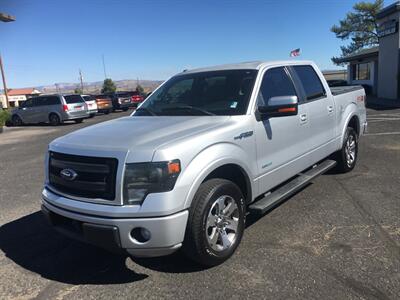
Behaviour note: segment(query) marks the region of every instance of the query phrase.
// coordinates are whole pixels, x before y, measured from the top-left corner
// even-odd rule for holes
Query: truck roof
[[[200,68],[196,68],[188,70],[182,71],[179,75],[192,73],[212,71],[229,70],[258,70],[262,68],[268,66],[281,65],[285,65],[308,64],[313,64],[313,61],[291,60],[285,61],[254,61],[237,63],[212,66]]]

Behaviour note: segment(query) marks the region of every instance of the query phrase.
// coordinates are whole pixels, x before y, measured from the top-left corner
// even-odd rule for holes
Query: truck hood
[[[129,116],[101,123],[81,129],[54,140],[50,145],[50,150],[81,155],[91,155],[112,156],[114,151],[121,156],[124,152],[126,156],[130,153],[129,158],[129,162],[136,162],[151,161],[156,150],[161,146],[171,143],[175,140],[197,134],[204,131],[208,131],[226,121],[231,117],[227,116],[159,116],[155,117],[151,116],[145,116],[135,117]]]

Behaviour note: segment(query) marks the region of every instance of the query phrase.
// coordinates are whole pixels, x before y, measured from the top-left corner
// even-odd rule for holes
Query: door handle
[[[307,115],[305,114],[301,114],[300,116],[300,120],[303,122],[307,121]]]
[[[329,105],[328,108],[327,106],[329,114],[331,112],[333,112],[334,108],[333,109],[333,105]]]

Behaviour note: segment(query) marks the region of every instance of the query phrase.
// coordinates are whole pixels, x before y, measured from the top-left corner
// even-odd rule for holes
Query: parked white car
[[[95,97],[90,95],[81,95],[82,97],[85,101],[87,105],[88,109],[89,116],[92,118],[93,117],[98,113],[98,106]]]
[[[133,115],[88,127],[54,140],[49,146],[46,162],[46,178],[42,196],[43,211],[55,228],[68,235],[110,249],[124,249],[133,256],[157,256],[170,254],[181,247],[190,258],[204,265],[216,265],[228,259],[238,247],[244,232],[246,212],[263,214],[303,187],[318,175],[334,167],[343,172],[352,171],[357,161],[359,138],[367,129],[364,91],[362,87],[330,88],[314,63],[306,61],[277,61],[242,63],[185,71],[168,80],[146,99]]]

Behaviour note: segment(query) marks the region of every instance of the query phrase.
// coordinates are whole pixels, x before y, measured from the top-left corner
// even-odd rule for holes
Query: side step
[[[300,173],[298,177],[295,178],[276,190],[250,205],[248,209],[250,213],[259,214],[263,214],[299,190],[308,184],[312,180],[318,176],[324,173],[336,165],[336,161],[332,160],[326,160],[321,163],[317,165],[313,168],[304,173]]]

